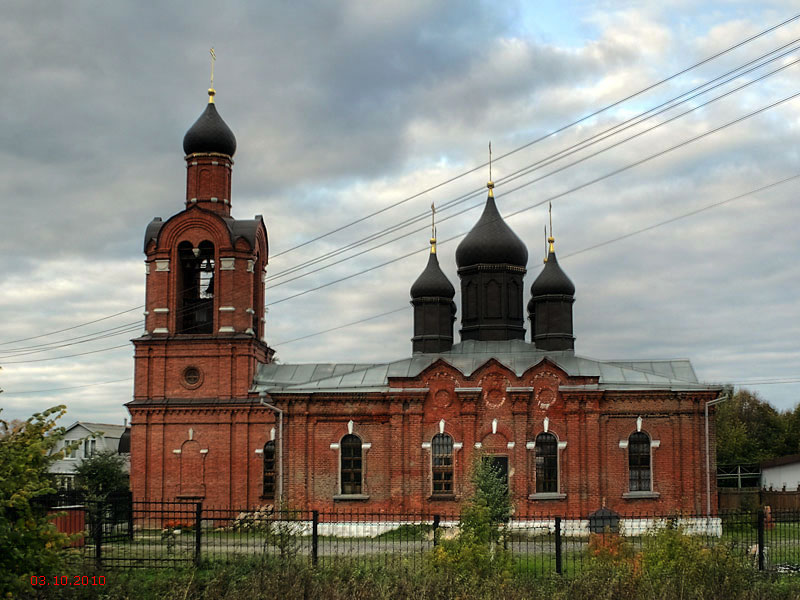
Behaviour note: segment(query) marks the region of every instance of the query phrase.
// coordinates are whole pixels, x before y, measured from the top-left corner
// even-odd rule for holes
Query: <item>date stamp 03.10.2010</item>
[[[88,586],[105,586],[105,576],[69,575],[42,575],[31,577],[31,585],[38,587],[61,586],[67,587]]]

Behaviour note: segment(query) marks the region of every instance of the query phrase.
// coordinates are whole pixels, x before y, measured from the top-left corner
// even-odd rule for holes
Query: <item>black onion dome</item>
[[[410,294],[413,299],[427,297],[435,297],[452,299],[455,295],[455,289],[449,280],[442,271],[439,265],[436,253],[431,253],[426,267],[411,287]]]
[[[218,113],[214,103],[209,103],[205,110],[187,132],[183,141],[183,147],[186,155],[197,153],[218,153],[233,156],[236,150],[236,138],[231,130]]]
[[[459,268],[480,264],[508,264],[521,267],[527,266],[528,252],[524,243],[505,222],[497,209],[494,199],[490,194],[487,200],[483,213],[475,225],[459,245],[456,251],[456,263]]]
[[[533,283],[531,289],[532,297],[547,295],[568,295],[573,296],[575,292],[575,286],[559,265],[557,261],[555,252],[551,249],[546,262],[544,268]]]

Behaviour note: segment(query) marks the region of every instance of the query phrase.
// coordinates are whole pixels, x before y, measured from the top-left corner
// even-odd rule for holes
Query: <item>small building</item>
[[[793,454],[761,462],[761,489],[781,490],[792,491],[800,489],[800,454]]]
[[[56,476],[59,488],[65,490],[74,489],[75,467],[81,464],[84,460],[102,452],[112,451],[121,453],[126,457],[125,468],[128,473],[130,469],[129,453],[130,449],[130,427],[126,425],[95,423],[77,421],[66,428],[63,438],[52,451],[56,453],[74,442],[83,439],[81,444],[67,453],[63,459],[57,461],[51,465],[49,472]],[[88,437],[95,433],[96,437]]]

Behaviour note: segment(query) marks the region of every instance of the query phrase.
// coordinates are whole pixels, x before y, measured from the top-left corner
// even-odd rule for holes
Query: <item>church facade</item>
[[[714,466],[713,418],[709,448],[706,444],[704,410],[721,389],[700,384],[688,360],[595,360],[575,354],[572,315],[576,288],[558,264],[552,236],[548,256],[524,303],[528,249],[498,213],[490,181],[484,213],[456,250],[462,306],[455,308],[455,287],[439,267],[434,237],[425,269],[411,287],[414,325],[410,357],[387,363],[278,364],[264,337],[265,276],[270,242],[262,216],[242,221],[231,216],[231,181],[236,139],[217,111],[212,89],[209,104],[184,139],[187,178],[185,208],[167,220],[155,219],[146,227],[144,245],[146,277],[145,334],[135,340],[134,398],[127,405],[131,415],[131,484],[135,500],[201,500],[210,507],[239,509],[283,501],[293,508],[454,514],[470,491],[469,474],[473,460],[490,460],[507,481],[517,515],[587,515],[604,506],[622,514],[704,513],[708,501],[716,508],[715,477],[707,481],[706,456]],[[454,329],[460,313],[460,342],[455,342]]]

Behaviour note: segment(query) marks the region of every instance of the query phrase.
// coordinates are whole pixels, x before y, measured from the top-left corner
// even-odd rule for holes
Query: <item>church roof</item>
[[[236,138],[231,130],[219,114],[214,103],[209,101],[204,111],[186,133],[183,142],[184,151],[186,155],[198,153],[216,153],[233,156],[236,150]]]
[[[232,217],[220,217],[223,221],[228,229],[230,237],[231,245],[234,245],[239,237],[245,238],[252,248],[256,248],[256,237],[259,226],[263,221],[262,215],[257,215],[252,219],[235,219]],[[160,217],[155,217],[146,227],[144,239],[143,251],[146,252],[148,244],[152,241],[157,243],[161,230],[167,222],[162,220]],[[205,210],[199,207],[193,206],[192,209],[201,210]],[[184,213],[178,213],[170,219],[178,217]]]
[[[435,252],[431,252],[426,267],[411,287],[410,294],[412,298],[435,297],[452,299],[455,295],[455,290],[452,284],[442,271],[439,265],[437,256]]]
[[[636,389],[659,390],[711,390],[719,387],[699,383],[689,359],[661,360],[609,360],[603,361],[578,356],[572,351],[538,351],[533,344],[520,340],[488,341],[469,340],[454,345],[449,352],[422,354],[392,362],[376,364],[313,364],[289,365],[272,363],[259,365],[252,391],[259,392],[307,394],[325,392],[380,392],[389,390],[389,377],[415,377],[440,358],[468,377],[492,358],[496,360],[519,376],[546,358],[572,376],[598,377],[598,384],[562,387],[568,389],[632,390]]]
[[[489,194],[482,216],[457,247],[455,257],[458,268],[462,268],[480,264],[507,264],[525,268],[527,264],[528,254],[527,248],[524,243],[506,223],[497,209],[493,195]]]

